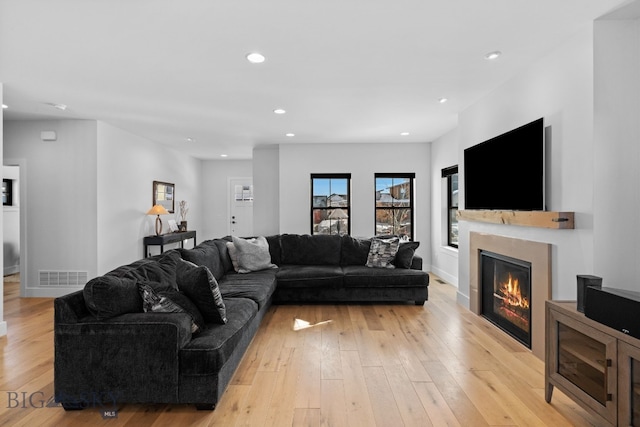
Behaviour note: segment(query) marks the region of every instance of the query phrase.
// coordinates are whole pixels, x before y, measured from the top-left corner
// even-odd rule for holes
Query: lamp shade
[[[159,205],[154,205],[147,213],[147,215],[160,215],[169,214],[169,213],[163,206]]]

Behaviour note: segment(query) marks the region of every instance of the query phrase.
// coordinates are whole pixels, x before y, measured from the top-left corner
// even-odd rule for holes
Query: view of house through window
[[[457,217],[458,207],[458,165],[442,169],[442,178],[446,178],[447,182],[447,245],[458,248],[458,221]]]
[[[376,235],[383,235],[392,234],[399,235],[404,240],[413,240],[414,232],[414,218],[413,185],[415,177],[415,173],[395,174],[383,174],[379,173],[375,175],[375,219]]]
[[[351,230],[350,217],[350,174],[311,174],[311,192],[312,196],[311,207],[311,235],[324,234],[349,235]]]

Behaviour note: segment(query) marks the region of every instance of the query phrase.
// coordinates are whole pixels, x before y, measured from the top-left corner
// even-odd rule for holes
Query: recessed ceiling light
[[[196,141],[195,138],[189,137],[187,137],[186,140],[187,142],[191,143]]]
[[[276,114],[285,114],[286,112],[286,110],[279,108],[278,109],[274,109],[273,112]]]
[[[483,57],[487,60],[494,60],[501,56],[503,52],[499,51],[493,51],[488,53]]]
[[[266,59],[262,54],[255,52],[246,55],[246,59],[250,62],[254,64],[263,63]]]
[[[4,104],[2,104],[2,108],[5,109],[9,108],[8,107],[8,105]]]
[[[293,133],[288,133],[284,136],[290,137],[294,137],[296,135]]]
[[[439,103],[446,103],[448,100],[448,98],[443,97],[438,99]]]
[[[411,134],[408,132],[401,132],[400,135],[403,136],[407,136]]]
[[[221,154],[220,157],[221,157],[225,158],[229,156],[226,154]]]

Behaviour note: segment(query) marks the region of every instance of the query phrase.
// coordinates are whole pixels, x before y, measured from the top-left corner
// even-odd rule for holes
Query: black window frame
[[[409,240],[416,240],[415,231],[415,202],[416,198],[415,191],[415,178],[416,174],[412,172],[404,172],[400,173],[374,173],[374,235],[379,235],[377,228],[378,224],[377,219],[378,218],[377,214],[379,210],[386,210],[393,209],[391,210],[410,209],[410,220],[411,224]],[[389,178],[408,179],[410,187],[409,188],[410,195],[409,202],[409,207],[405,206],[389,207],[390,206],[378,207],[377,204],[378,199],[377,180],[380,178]],[[393,233],[384,233],[387,234],[397,234],[395,223]]]
[[[453,177],[456,176],[457,189],[459,193],[459,182],[458,165],[456,165],[441,169],[442,177],[447,180],[446,186],[447,190],[447,204],[446,208],[447,222],[447,246],[458,248],[458,243],[452,241],[453,230],[454,224],[451,219],[453,217],[457,218],[457,213],[459,209],[459,196],[458,199],[458,203],[454,205],[453,196],[454,191],[453,186],[454,181]],[[458,222],[456,218],[455,224],[457,228]]]
[[[328,234],[326,233],[317,233],[314,229],[314,211],[323,210],[327,211],[327,216],[329,216],[328,212],[338,208],[347,214],[346,223],[347,221],[347,227],[346,234],[351,235],[351,173],[312,173],[310,176],[310,234],[315,235]],[[346,206],[331,206],[328,201],[327,206],[314,206],[314,179],[346,179],[347,183]],[[336,233],[333,233],[331,225],[330,224],[328,235],[341,235],[340,232],[345,230],[336,227]],[[331,196],[332,194],[327,195]]]

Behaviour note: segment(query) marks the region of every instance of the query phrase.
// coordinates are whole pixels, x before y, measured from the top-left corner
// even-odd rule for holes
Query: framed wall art
[[[175,195],[175,185],[171,183],[164,182],[158,181],[153,181],[153,206],[158,205],[162,206],[170,213],[174,213],[175,203],[174,197]]]

